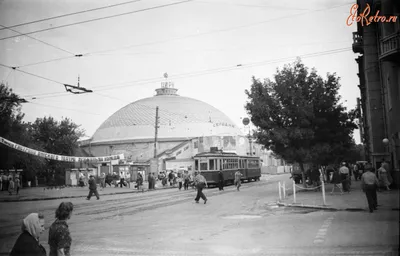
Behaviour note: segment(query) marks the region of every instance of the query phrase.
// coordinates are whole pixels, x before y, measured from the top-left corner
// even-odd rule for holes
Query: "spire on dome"
[[[178,96],[177,91],[179,89],[174,88],[174,83],[169,81],[168,80],[168,74],[166,73],[164,73],[165,82],[161,82],[161,88],[156,89],[156,96],[165,95],[174,95]]]

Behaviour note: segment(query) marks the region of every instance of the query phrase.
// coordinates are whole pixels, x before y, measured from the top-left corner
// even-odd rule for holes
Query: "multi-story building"
[[[367,160],[371,161],[377,169],[380,167],[380,163],[384,160],[390,164],[392,172],[392,176],[397,185],[399,184],[400,148],[400,1],[396,0],[357,0],[358,7],[357,12],[358,19],[357,24],[357,31],[353,33],[353,52],[361,54],[356,60],[359,66],[359,71],[358,75],[360,80],[359,86],[361,94],[361,107],[362,119],[360,123],[363,137],[362,140],[365,146]]]

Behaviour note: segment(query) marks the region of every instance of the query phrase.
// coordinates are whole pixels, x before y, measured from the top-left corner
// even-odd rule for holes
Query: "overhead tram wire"
[[[127,15],[135,13],[143,12],[156,9],[177,5],[189,2],[196,1],[194,0],[185,0],[183,1],[167,4],[155,6],[133,11],[123,13],[107,16],[105,16],[88,20],[77,22],[72,23],[58,26],[50,27],[51,28],[42,29],[25,33],[22,34],[24,35],[34,34],[38,33],[51,30],[67,27],[86,23],[102,20],[118,17]],[[0,38],[0,40],[4,40],[17,37],[18,36],[10,36],[6,37]]]
[[[147,43],[130,45],[121,47],[114,48],[85,53],[81,57],[93,56],[100,55],[109,52],[111,52],[131,48],[152,45],[159,44],[176,40],[180,40],[188,38],[211,34],[218,33],[235,30],[267,23],[284,19],[289,18],[300,16],[314,12],[323,11],[337,8],[348,5],[349,3],[344,4],[327,8],[314,10],[308,12],[304,12],[299,14],[286,16],[259,22],[223,29],[215,30],[197,34],[193,34],[175,38],[157,41]],[[60,61],[58,60],[68,59],[69,57],[59,58],[48,60],[38,62],[19,66],[22,67],[37,65],[54,61]]]
[[[51,47],[67,53],[69,54],[76,55],[73,52],[66,50],[57,46],[51,44],[39,39],[33,37],[28,35],[26,35],[18,31],[11,28],[7,28],[6,26],[0,24],[1,27],[5,28],[21,35],[23,35],[27,36],[27,37],[44,44]]]
[[[340,53],[353,50],[351,47],[344,47],[346,48],[341,48],[324,51],[320,52],[316,52],[302,55],[294,56],[271,60],[249,63],[240,64],[224,67],[217,68],[198,71],[179,74],[172,76],[175,78],[186,78],[196,76],[206,75],[216,73],[226,72],[234,70],[266,65],[271,64],[278,63],[286,61],[290,61],[298,57],[303,58],[317,57],[325,55]],[[152,78],[128,82],[116,83],[117,84],[126,84],[128,85],[114,86],[116,84],[111,84],[102,86],[98,86],[90,87],[92,89],[101,88],[105,89],[98,89],[94,92],[98,93],[100,91],[112,90],[126,87],[137,86],[139,85],[148,84],[164,80],[156,76],[156,78]],[[33,96],[37,97],[43,95],[44,97],[37,98],[39,99],[51,98],[68,95],[60,92],[37,94],[24,96],[25,98]],[[103,88],[105,87],[111,87],[109,88]],[[0,65],[5,66],[1,64]]]
[[[65,14],[51,17],[37,20],[23,23],[12,25],[4,28],[0,28],[0,31],[6,29],[14,28],[16,27],[28,25],[45,21],[61,18],[71,16],[89,12],[96,11],[100,10],[114,7],[124,5],[133,3],[142,1],[140,0],[135,0],[133,1],[129,1],[116,4],[109,5],[81,11]]]
[[[217,33],[226,32],[240,29],[259,25],[284,19],[291,18],[308,14],[315,12],[324,11],[341,7],[351,4],[347,3],[345,4],[339,5],[327,8],[314,10],[297,14],[280,17],[253,23],[227,28],[213,30],[201,33],[192,34],[180,37],[177,37],[169,39],[156,41],[140,44],[136,44],[110,49],[102,50],[86,53],[84,55],[91,55],[102,54],[108,52],[118,51],[120,50],[138,47],[158,44],[178,40],[212,34]]]

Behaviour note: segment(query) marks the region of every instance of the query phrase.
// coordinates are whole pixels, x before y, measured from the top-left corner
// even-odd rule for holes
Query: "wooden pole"
[[[278,183],[279,195],[279,200],[282,200],[281,189],[281,182]]]
[[[296,203],[296,187],[294,179],[293,182],[293,202]]]
[[[322,177],[320,177],[322,189],[323,203],[324,207],[326,204],[325,189],[324,182],[324,181]]]

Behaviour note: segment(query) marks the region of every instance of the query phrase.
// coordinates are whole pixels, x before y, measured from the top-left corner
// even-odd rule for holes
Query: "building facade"
[[[156,89],[156,95],[136,101],[120,109],[103,122],[90,139],[80,142],[80,146],[84,151],[93,156],[103,156],[120,154],[124,155],[125,160],[108,163],[103,163],[101,167],[102,171],[120,173],[125,171],[130,165],[131,177],[136,177],[136,171],[154,172],[158,173],[162,171],[185,169],[191,169],[193,162],[193,156],[199,153],[208,152],[211,147],[216,147],[226,152],[234,152],[240,155],[251,155],[260,157],[264,165],[276,166],[282,163],[260,145],[251,141],[247,135],[243,134],[239,127],[223,113],[207,103],[194,99],[177,95],[177,90],[168,82],[164,82],[160,88]]]
[[[362,141],[365,146],[366,158],[378,169],[383,160],[390,163],[393,178],[397,185],[399,184],[400,152],[400,1],[396,0],[357,0],[358,15],[362,14],[366,9],[370,8],[370,13],[368,17],[377,15],[386,17],[386,21],[376,20],[368,24],[366,23],[357,22],[357,31],[353,33],[353,52],[361,54],[356,58],[359,68],[358,74],[360,81],[359,85],[361,96],[359,107],[360,111],[360,129],[362,136]]]

